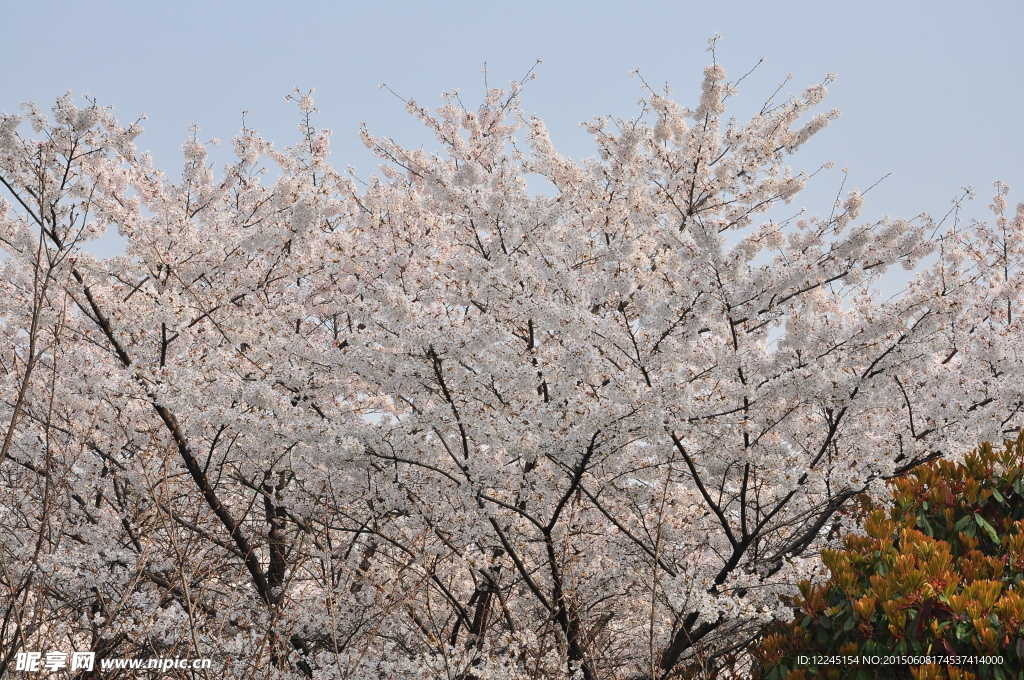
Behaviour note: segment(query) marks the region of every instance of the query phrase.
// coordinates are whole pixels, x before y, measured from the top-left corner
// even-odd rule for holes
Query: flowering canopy
[[[302,142],[281,151],[247,127],[232,141],[238,159],[217,175],[195,133],[185,144],[181,181],[163,175],[134,145],[140,126],[120,126],[107,109],[58,100],[49,118],[35,107],[0,119],[0,203],[3,445],[0,454],[0,671],[22,650],[95,650],[99,656],[213,656],[225,677],[410,678],[661,678],[719,658],[783,609],[779,597],[805,574],[847,501],[894,473],[1021,427],[1020,297],[1024,210],[1008,216],[1002,185],[994,206],[996,222],[943,231],[927,220],[857,221],[864,199],[856,190],[822,214],[773,219],[770,209],[792,201],[808,179],[783,160],[838,114],[813,112],[827,92],[824,84],[766,106],[746,124],[723,117],[730,87],[720,66],[711,65],[692,110],[652,91],[640,119],[590,122],[598,156],[578,164],[556,152],[542,122],[521,113],[518,82],[469,111],[454,97],[433,112],[408,103],[443,149],[436,156],[363,131],[363,140],[384,161],[383,176],[362,189],[328,163],[329,133],[314,127],[312,99],[299,95]],[[891,265],[920,270],[901,295],[882,302],[871,286]],[[81,246],[113,228],[127,241],[125,255],[100,259]],[[539,175],[553,187],[546,195],[528,191],[526,178]]]

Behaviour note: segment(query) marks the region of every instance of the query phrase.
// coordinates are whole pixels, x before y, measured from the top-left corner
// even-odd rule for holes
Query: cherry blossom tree
[[[217,174],[197,131],[186,141],[180,182],[163,174],[133,145],[141,125],[120,125],[108,109],[62,97],[48,116],[33,106],[0,118],[0,204],[3,446],[0,461],[0,675],[26,650],[92,650],[99,657],[211,657],[220,668],[181,677],[276,678],[526,678],[645,679],[698,676],[719,667],[783,608],[779,596],[817,568],[816,553],[836,541],[847,501],[914,466],[1020,430],[1024,375],[1020,349],[1024,208],[1011,213],[999,184],[992,223],[937,225],[927,218],[862,221],[863,195],[855,190],[815,215],[790,205],[810,177],[787,167],[785,159],[838,114],[817,111],[829,80],[739,122],[724,115],[732,89],[720,65],[710,65],[693,109],[651,90],[637,119],[589,121],[598,154],[580,164],[557,153],[541,120],[522,113],[518,81],[470,111],[453,95],[435,110],[407,105],[437,139],[436,155],[362,130],[384,173],[363,186],[328,163],[329,132],[315,127],[312,98],[294,92],[301,123],[299,144],[280,150],[246,126],[232,142],[237,159]],[[125,255],[98,259],[86,244],[111,228],[127,239]],[[875,285],[892,266],[916,272],[901,294],[884,300]],[[546,181],[550,191],[530,192],[526,178]]]

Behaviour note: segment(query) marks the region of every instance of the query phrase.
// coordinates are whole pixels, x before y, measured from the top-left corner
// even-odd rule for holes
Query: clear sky
[[[492,86],[522,76],[539,56],[545,62],[524,94],[525,109],[547,121],[557,148],[576,159],[590,156],[592,146],[576,124],[595,115],[633,116],[641,88],[628,72],[638,68],[651,85],[670,82],[680,103],[696,104],[708,36],[719,33],[718,58],[733,80],[767,57],[730,102],[738,116],[755,110],[789,72],[794,93],[834,71],[839,75],[824,106],[838,106],[844,115],[791,162],[795,168],[813,168],[826,159],[851,169],[848,187],[865,188],[888,173],[892,175],[869,195],[866,216],[944,214],[962,185],[974,185],[979,195],[968,213],[983,218],[996,178],[1013,186],[1011,205],[1024,200],[1024,132],[1020,122],[1024,93],[1024,3],[1019,1],[863,0],[844,2],[583,2],[527,0],[519,3],[394,1],[365,2],[255,1],[87,2],[7,0],[0,7],[0,110],[12,113],[26,99],[47,106],[65,90],[90,94],[127,122],[144,113],[150,116],[138,145],[153,152],[158,164],[175,175],[180,167],[180,146],[193,122],[201,127],[200,137],[228,140],[239,130],[242,110],[251,110],[248,123],[280,146],[297,138],[295,109],[282,99],[293,87],[315,87],[320,126],[332,129],[335,166],[353,165],[364,178],[375,171],[375,161],[356,138],[359,122],[411,146],[435,146],[435,142],[379,83],[427,105],[437,105],[440,91],[459,88],[467,105],[480,99],[485,61]],[[829,209],[813,195],[797,199],[815,213]],[[822,180],[825,193],[834,194],[840,178],[835,174]]]

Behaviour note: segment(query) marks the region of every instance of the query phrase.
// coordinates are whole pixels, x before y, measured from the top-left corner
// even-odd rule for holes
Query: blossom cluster
[[[311,94],[292,93],[300,114],[300,144],[281,150],[247,127],[231,142],[238,159],[217,173],[196,130],[186,142],[180,181],[160,171],[134,146],[141,126],[119,124],[108,109],[60,98],[49,116],[29,105],[21,116],[0,116],[0,296],[2,451],[0,455],[0,621],[0,655],[51,647],[93,650],[98,658],[144,656],[212,658],[233,678],[655,678],[712,659],[784,612],[779,599],[815,569],[817,551],[835,545],[851,498],[920,463],[1020,429],[1024,360],[1020,352],[1024,208],[1010,213],[1001,184],[993,206],[995,222],[940,228],[928,219],[863,221],[864,196],[855,190],[824,214],[778,218],[810,179],[786,160],[838,113],[815,113],[830,81],[766,106],[747,123],[725,118],[726,73],[712,65],[693,109],[652,91],[636,120],[592,120],[596,157],[577,163],[557,153],[541,120],[522,113],[519,82],[470,111],[452,94],[435,112],[410,102],[409,109],[434,135],[440,150],[409,149],[364,129],[361,136],[385,165],[363,188],[329,162],[329,132],[316,128]],[[902,295],[882,300],[874,286],[894,265],[916,272]],[[111,228],[127,239],[124,255],[98,259],[86,244]],[[526,179],[540,174],[552,190],[531,193]]]

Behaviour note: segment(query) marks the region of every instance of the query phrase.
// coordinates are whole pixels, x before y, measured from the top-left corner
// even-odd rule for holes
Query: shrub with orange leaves
[[[792,599],[795,620],[769,629],[754,651],[756,680],[801,680],[812,677],[844,679],[895,678],[967,680],[1024,678],[1024,433],[1000,451],[985,443],[959,463],[942,460],[928,464],[890,482],[892,503],[884,510],[862,499],[861,523],[866,535],[846,536],[843,550],[823,551],[822,558],[831,575],[825,584],[800,583],[800,595]],[[931,663],[913,663],[913,657],[931,657]]]

